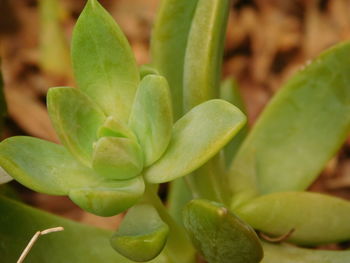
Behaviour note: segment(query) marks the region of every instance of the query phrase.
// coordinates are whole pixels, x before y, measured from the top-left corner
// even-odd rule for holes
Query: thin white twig
[[[41,231],[37,231],[31,239],[23,251],[20,257],[17,262],[17,263],[21,263],[23,262],[25,258],[28,254],[35,243],[41,235],[44,235],[55,232],[63,231],[65,229],[62,227],[54,227],[56,228],[52,228]]]

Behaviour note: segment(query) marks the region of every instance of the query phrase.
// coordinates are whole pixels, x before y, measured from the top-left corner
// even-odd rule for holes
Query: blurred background
[[[350,0],[238,0],[232,6],[228,24],[223,67],[223,77],[234,76],[237,81],[247,107],[250,127],[253,123],[265,105],[273,95],[293,73],[325,49],[338,42],[350,39]],[[45,105],[45,96],[49,87],[58,86],[74,86],[69,57],[69,45],[73,27],[86,1],[80,0],[0,0],[0,48],[5,85],[5,92],[8,108],[8,112],[5,122],[5,137],[16,135],[29,135],[57,142],[58,140],[48,118]],[[128,38],[134,51],[137,62],[141,65],[150,61],[149,52],[149,40],[159,0],[100,0],[104,7],[108,9]],[[114,229],[118,223],[118,217],[100,218],[82,211],[66,198],[33,193],[15,182],[10,182],[12,186],[19,190],[20,196],[25,202],[51,212],[79,221],[105,228]],[[338,155],[330,161],[321,176],[311,187],[312,191],[325,192],[350,199],[350,139]]]

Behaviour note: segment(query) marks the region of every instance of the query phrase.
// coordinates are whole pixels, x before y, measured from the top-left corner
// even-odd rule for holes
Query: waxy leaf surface
[[[174,126],[170,143],[164,155],[145,172],[146,179],[152,183],[160,183],[170,181],[174,179],[188,174],[197,168],[202,165],[212,157],[235,135],[244,124],[246,119],[244,115],[235,107],[229,103],[221,100],[211,100],[197,106],[176,122]]]
[[[19,136],[9,138],[0,143],[0,165],[9,174],[19,182],[30,189],[40,192],[55,195],[68,195],[78,205],[82,208],[92,213],[104,216],[114,215],[125,210],[137,202],[144,192],[144,183],[141,177],[132,180],[118,181],[111,181],[98,174],[90,168],[83,165],[76,161],[73,157],[63,146],[39,139],[30,137]]]
[[[139,201],[144,193],[145,187],[142,177],[137,177],[131,180],[115,181],[108,181],[103,184],[78,188],[73,189],[69,191],[69,196],[71,200],[83,209],[91,213],[101,216],[112,216],[120,213],[131,207]]]
[[[234,212],[247,222],[254,228],[273,236],[281,236],[289,232],[293,229],[294,231],[287,240],[293,242],[300,244],[311,245],[340,242],[350,240],[350,202],[338,198],[311,192],[284,192],[282,193],[275,193],[259,197],[244,204],[236,209]]]
[[[96,0],[89,0],[86,5],[78,20],[74,30],[72,42],[72,53],[73,67],[75,75],[79,88],[97,102],[107,115],[111,115],[123,121],[127,122],[139,80],[139,74],[133,54],[128,42],[118,26],[113,19]]]
[[[91,169],[77,162],[74,158],[63,146],[39,139],[31,137],[21,136],[17,136],[6,139],[0,143],[0,165],[9,174],[22,184],[31,189],[39,192],[56,195],[66,195],[70,189],[90,185],[98,185],[103,182],[103,178]]]
[[[261,263],[343,263],[350,262],[350,251],[330,251],[315,249],[304,249],[289,245],[274,245],[263,242],[264,254],[264,258]]]
[[[160,158],[166,149],[169,143],[172,131],[173,121],[171,99],[168,85],[166,80],[164,77],[156,75],[150,75],[143,78],[138,89],[133,106],[132,112],[130,118],[129,125],[136,135],[143,151],[145,164],[146,167],[150,165]]]
[[[139,262],[143,262],[148,261],[156,257],[161,252],[165,245],[169,231],[169,227],[165,224],[159,216],[157,210],[151,206],[146,204],[141,204],[133,207],[128,211],[116,233],[115,233],[111,239],[111,246],[115,249],[122,255],[132,260]]]
[[[168,80],[171,91],[172,103],[175,121],[182,116],[183,108],[183,73],[185,52],[187,44],[188,35],[191,25],[193,16],[198,0],[163,0],[159,9],[152,35],[151,42],[151,50],[152,64],[159,70],[160,74],[164,76]]]
[[[205,101],[219,97],[218,93],[221,74],[221,68],[227,20],[230,8],[231,0],[220,0],[216,1],[198,0],[197,5],[188,37],[184,66],[184,107],[185,113],[193,107]]]
[[[53,263],[72,262],[76,263],[99,262],[106,262],[129,263],[133,262],[120,255],[113,249],[109,243],[109,238],[112,234],[111,232],[77,223],[66,219],[61,218],[3,197],[0,197],[0,232],[1,241],[5,244],[0,247],[1,262],[16,262],[29,241],[37,231],[60,226],[64,227],[64,231],[41,236],[34,245],[25,259],[26,263],[48,262]],[[160,256],[149,263],[173,263],[162,253]]]
[[[143,168],[143,160],[142,151],[140,147],[136,142],[132,140],[127,138],[117,137],[104,137],[99,139],[97,143],[94,145],[93,162],[93,167],[96,172],[102,176],[106,178],[120,180],[130,179],[139,175]]]
[[[97,132],[99,128],[103,123],[105,119],[105,116],[100,108],[87,96],[77,89],[62,87],[49,89],[47,96],[47,106],[51,121],[59,137],[61,142],[71,153],[76,158],[83,163],[90,166],[92,159],[93,144],[97,139]]]
[[[234,192],[233,207],[258,194],[265,194],[282,191],[297,191],[306,189],[314,180],[337,150],[345,140],[350,130],[350,43],[342,43],[325,52],[290,79],[271,101],[263,112],[237,154],[231,166],[231,186]]]
[[[261,244],[254,230],[229,211],[222,205],[218,203],[200,199],[196,199],[188,203],[184,210],[183,218],[185,227],[189,233],[196,247],[209,263],[258,263],[262,259],[263,253]]]

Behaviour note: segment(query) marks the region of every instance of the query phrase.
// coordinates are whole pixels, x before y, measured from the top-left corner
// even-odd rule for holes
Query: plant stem
[[[146,184],[146,188],[144,196],[144,200],[148,203],[152,204],[157,210],[159,214],[162,219],[169,227],[170,231],[166,247],[166,253],[174,263],[178,262],[187,263],[195,262],[195,251],[184,229],[179,225],[175,221],[170,215],[166,209],[162,202],[154,190],[154,188]]]

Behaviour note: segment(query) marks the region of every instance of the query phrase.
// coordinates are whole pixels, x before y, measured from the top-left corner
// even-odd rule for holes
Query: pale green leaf
[[[152,34],[151,43],[151,50],[152,64],[159,70],[160,74],[164,76],[168,80],[171,92],[174,117],[175,120],[179,119],[182,115],[183,109],[183,73],[185,52],[187,44],[188,35],[191,25],[193,16],[198,0],[163,0],[159,9]]]
[[[145,163],[146,167],[157,161],[166,149],[169,143],[171,135],[173,123],[171,100],[169,89],[166,79],[164,77],[157,75],[148,75],[142,79],[136,95],[132,111],[129,122],[129,125],[136,135],[143,150]]]
[[[140,200],[144,192],[145,186],[142,178],[140,176],[130,180],[116,181],[108,181],[98,185],[76,188],[69,191],[69,196],[71,200],[83,209],[94,214],[102,216],[112,216],[120,213],[131,207]]]
[[[252,200],[235,209],[235,213],[251,225],[251,226],[272,236],[281,236],[289,232],[293,229],[295,230],[288,239],[288,241],[300,244],[311,245],[339,242],[347,240],[350,240],[350,202],[338,198],[311,192],[282,192],[262,196]]]
[[[118,251],[122,255],[132,260],[139,262],[143,262],[148,261],[156,257],[161,252],[165,245],[169,231],[169,227],[165,224],[159,216],[155,208],[146,204],[141,204],[133,207],[128,211],[116,233],[115,233],[111,239],[112,247]]]
[[[304,190],[311,184],[348,136],[350,129],[350,43],[346,42],[338,45],[325,52],[290,79],[272,100],[263,112],[237,154],[231,168],[231,186],[235,194],[232,206],[235,206],[256,195],[282,191],[293,191]]]
[[[96,0],[89,0],[86,5],[78,20],[74,30],[72,42],[72,53],[73,67],[77,83],[81,90],[91,97],[104,111],[107,115],[111,115],[123,121],[127,122],[139,80],[139,75],[134,56],[127,40],[113,19]]]
[[[224,42],[227,22],[231,1],[227,0],[210,1],[206,0],[198,0],[197,5],[188,37],[188,41],[185,55],[183,84],[184,82],[184,107],[185,113],[193,107],[208,100],[213,99],[218,97],[219,84],[220,82]]]
[[[137,178],[133,180],[121,181],[109,181],[95,172],[90,168],[85,166],[74,160],[73,156],[62,146],[35,138],[18,136],[9,138],[0,143],[0,166],[4,168],[6,172],[26,187],[39,192],[56,195],[69,195],[72,200],[78,205],[84,209],[92,213],[105,216],[113,215],[125,210],[137,202],[143,194],[144,188],[144,184],[142,178]]]
[[[315,249],[311,249],[299,248],[294,246],[288,245],[276,245],[270,244],[263,242],[264,254],[264,260],[260,263],[343,263],[350,262],[350,251],[330,251]]]
[[[252,228],[230,212],[222,205],[218,203],[205,200],[198,199],[192,201],[185,207],[183,216],[184,220],[184,225],[191,237],[196,247],[209,263],[259,263],[263,255],[262,247],[256,234]]]
[[[93,144],[97,139],[97,132],[99,128],[103,123],[105,119],[105,116],[100,108],[87,96],[77,89],[62,87],[49,89],[47,96],[47,106],[51,121],[59,137],[61,142],[78,160],[87,165],[90,165],[92,158]]]
[[[31,189],[39,192],[56,195],[66,195],[70,189],[90,185],[97,185],[103,182],[103,179],[91,169],[77,162],[73,157],[63,146],[32,137],[17,136],[6,139],[0,143],[0,166],[10,175],[22,184]]]
[[[246,119],[244,115],[235,107],[229,103],[221,100],[211,100],[199,105],[194,108],[183,117],[175,123],[170,143],[164,155],[145,172],[146,179],[152,183],[158,183],[170,181],[174,179],[188,174],[202,165],[217,153],[239,130],[244,124]]]
[[[141,172],[143,168],[143,160],[142,151],[138,143],[132,140],[127,138],[117,137],[104,137],[99,139],[97,143],[94,145],[93,162],[93,167],[96,172],[100,175],[106,178],[119,180],[123,180],[132,178],[138,176]]]

